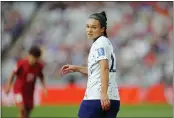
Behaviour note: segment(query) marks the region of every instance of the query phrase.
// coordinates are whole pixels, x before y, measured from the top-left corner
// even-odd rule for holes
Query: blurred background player
[[[81,104],[78,115],[81,118],[115,118],[120,108],[120,98],[116,81],[116,59],[115,55],[113,51],[113,47],[111,43],[107,37],[106,28],[107,30],[107,22],[106,24],[107,18],[105,12],[103,11],[104,12],[92,14],[89,18],[86,25],[86,32],[87,38],[93,40],[93,43],[89,53],[88,60],[88,67],[84,67],[72,65],[67,65],[63,66],[61,70],[63,74],[66,74],[70,72],[79,72],[88,76],[88,81],[84,99],[82,103]]]
[[[45,95],[46,95],[46,87],[43,73],[42,72],[44,66],[40,60],[39,60],[41,56],[41,52],[40,48],[36,46],[32,46],[28,53],[27,57],[25,57],[21,59],[17,62],[16,67],[13,71],[8,80],[7,84],[6,93],[8,94],[12,86],[13,81],[15,76],[16,76],[16,79],[14,83],[14,88],[13,88],[15,99],[16,104],[19,110],[20,116],[20,118],[28,118],[30,113],[33,108],[33,104],[34,100],[33,100],[36,80],[38,76],[40,78]]]

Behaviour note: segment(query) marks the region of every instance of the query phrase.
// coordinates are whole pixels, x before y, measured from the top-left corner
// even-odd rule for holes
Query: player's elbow
[[[107,77],[109,73],[109,69],[107,68],[100,68],[100,73],[103,78],[106,78]]]
[[[104,73],[108,72],[109,70],[109,68],[105,67],[104,68],[100,68],[101,72]]]
[[[15,77],[16,73],[17,72],[12,72],[10,78],[13,79]]]

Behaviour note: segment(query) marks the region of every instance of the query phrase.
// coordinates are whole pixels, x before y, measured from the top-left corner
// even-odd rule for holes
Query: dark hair
[[[41,54],[41,51],[39,47],[37,46],[32,46],[29,51],[29,55],[30,54],[33,56],[37,58],[40,58]]]
[[[106,29],[107,31],[107,17],[105,11],[102,11],[101,14],[105,17],[106,21],[105,20],[106,24],[104,34],[107,38],[108,37],[107,34]]]
[[[89,18],[92,18],[99,21],[102,28],[105,27],[104,36],[108,37],[107,34],[106,30],[107,28],[107,17],[105,11],[100,12],[102,13],[96,13],[92,14]]]

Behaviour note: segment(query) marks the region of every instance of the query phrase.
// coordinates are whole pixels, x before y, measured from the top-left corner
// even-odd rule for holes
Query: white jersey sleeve
[[[103,40],[96,42],[97,44],[95,49],[96,61],[99,61],[105,59],[109,60],[109,49],[108,45],[105,40],[101,41]]]

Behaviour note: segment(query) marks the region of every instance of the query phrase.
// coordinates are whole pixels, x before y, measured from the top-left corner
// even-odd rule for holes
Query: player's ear
[[[105,27],[102,27],[101,29],[101,33],[104,33],[105,29]]]

